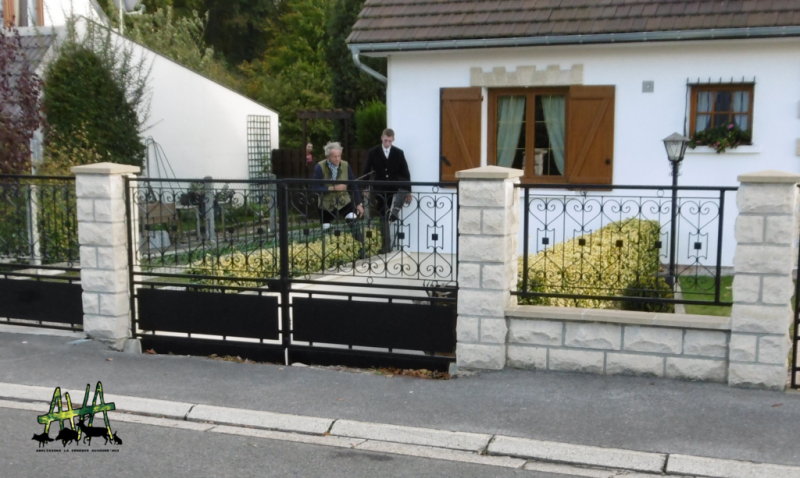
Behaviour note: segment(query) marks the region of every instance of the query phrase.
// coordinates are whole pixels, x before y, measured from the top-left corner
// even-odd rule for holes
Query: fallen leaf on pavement
[[[113,361],[113,358],[107,358],[106,361]]]
[[[338,401],[345,401],[343,400],[345,399],[342,398],[338,399]]]
[[[153,349],[149,349],[144,353],[149,354],[156,354],[156,351]]]
[[[782,403],[780,403],[772,405],[773,409],[774,407],[778,407],[782,406]]]

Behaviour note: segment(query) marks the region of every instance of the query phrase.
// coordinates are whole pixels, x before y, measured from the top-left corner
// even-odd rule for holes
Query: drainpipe
[[[360,69],[371,76],[375,78],[382,83],[387,84],[387,78],[371,68],[361,62],[359,56],[360,52],[359,48],[351,45],[349,47],[352,53],[352,58],[355,65]]]

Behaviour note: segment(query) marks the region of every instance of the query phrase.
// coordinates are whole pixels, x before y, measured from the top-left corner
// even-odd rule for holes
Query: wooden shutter
[[[569,184],[612,184],[613,176],[614,107],[615,103],[615,86],[574,86],[570,88],[567,125],[566,166]]]
[[[482,93],[481,88],[446,88],[441,90],[441,105],[440,114],[441,118],[440,145],[440,181],[456,181],[455,172],[481,166],[481,115]]]

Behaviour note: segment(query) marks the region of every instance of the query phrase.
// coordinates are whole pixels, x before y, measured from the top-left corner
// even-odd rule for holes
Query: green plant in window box
[[[729,124],[716,127],[697,132],[692,136],[688,146],[693,149],[699,146],[708,146],[714,149],[718,154],[724,152],[728,149],[734,149],[742,144],[749,144],[751,140],[751,133],[740,128],[734,123]]]

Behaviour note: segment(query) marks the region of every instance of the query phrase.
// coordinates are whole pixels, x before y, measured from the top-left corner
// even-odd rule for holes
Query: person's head
[[[342,146],[337,142],[330,142],[326,144],[324,149],[326,158],[335,166],[339,165],[341,161],[342,150]]]
[[[395,138],[395,134],[393,130],[387,127],[383,132],[381,138],[382,142],[382,146],[386,149],[390,148]]]
[[[313,149],[313,147],[312,143],[308,143],[306,146],[306,151],[307,153],[311,153]]]

